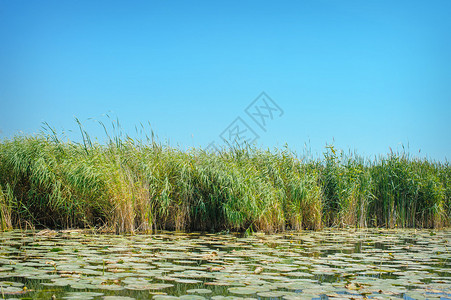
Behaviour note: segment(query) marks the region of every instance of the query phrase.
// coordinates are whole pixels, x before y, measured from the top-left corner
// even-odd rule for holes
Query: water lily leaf
[[[213,292],[212,291],[208,289],[190,289],[185,292],[192,294],[191,293],[205,294],[209,294]]]
[[[178,297],[167,295],[154,295],[152,299],[157,300],[175,300],[179,299]]]
[[[84,299],[82,300],[94,299],[94,297],[97,297],[105,295],[103,293],[89,292],[67,292],[63,298],[64,299]]]
[[[161,283],[152,283],[154,284],[149,284],[148,286],[150,290],[160,290],[172,287],[174,286],[173,284]]]
[[[185,300],[205,300],[206,298],[202,296],[196,295],[183,295],[178,298],[178,299]]]
[[[260,292],[256,294],[260,297],[267,298],[279,298],[285,296],[286,294],[290,294],[290,292],[282,291],[271,291],[267,292]]]
[[[179,283],[188,284],[195,284],[200,283],[203,281],[191,279],[181,279],[177,278],[179,279],[175,279],[175,282]]]
[[[262,286],[248,286],[244,287],[234,287],[228,288],[228,291],[231,293],[242,295],[251,295],[260,292],[270,291],[271,290],[267,288]]]

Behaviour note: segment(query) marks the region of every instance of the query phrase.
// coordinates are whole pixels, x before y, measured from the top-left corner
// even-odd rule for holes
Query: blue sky
[[[451,151],[451,18],[451,1],[177,1],[26,1],[0,0],[0,138],[10,138],[17,134],[32,134],[40,131],[42,122],[47,122],[59,131],[76,130],[75,116],[80,119],[91,134],[103,140],[103,130],[94,120],[109,122],[106,114],[119,119],[125,132],[134,136],[136,125],[149,122],[161,140],[182,148],[205,147],[212,141],[222,142],[219,136],[238,116],[260,136],[256,143],[263,148],[282,147],[286,142],[291,149],[302,153],[306,145],[315,154],[322,154],[327,143],[368,156],[385,154],[404,145],[412,154],[439,160],[449,159]],[[245,112],[246,107],[264,91],[284,111],[283,115],[268,121],[265,132]],[[67,133],[76,140],[76,134]]]

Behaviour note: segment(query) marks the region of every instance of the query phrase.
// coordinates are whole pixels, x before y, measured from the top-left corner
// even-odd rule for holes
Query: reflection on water
[[[249,237],[244,237],[237,234],[191,234],[163,232],[155,235],[140,235],[128,236],[87,234],[81,231],[8,232],[0,234],[0,286],[2,298],[49,299],[53,296],[57,299],[144,299],[156,298],[209,299],[219,300],[227,298],[291,299],[364,298],[382,299],[395,298],[414,299],[451,298],[451,231],[409,230],[375,230],[326,230],[318,232],[308,231],[269,235],[259,233]]]

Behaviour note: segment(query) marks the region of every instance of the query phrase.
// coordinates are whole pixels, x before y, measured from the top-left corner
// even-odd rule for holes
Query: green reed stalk
[[[154,231],[159,229],[214,231],[228,230],[247,231],[271,231],[319,229],[325,226],[354,227],[380,226],[389,227],[438,227],[449,226],[451,209],[451,173],[449,164],[414,158],[404,153],[393,153],[370,161],[353,154],[345,154],[330,145],[321,160],[301,159],[287,148],[273,151],[263,150],[248,146],[243,148],[231,147],[216,153],[208,153],[200,149],[184,151],[156,142],[153,132],[144,140],[135,140],[121,132],[118,120],[113,122],[113,134],[102,124],[108,138],[106,144],[94,143],[79,122],[83,143],[65,142],[52,130],[33,136],[20,136],[0,142],[0,230],[6,230],[26,223],[39,227],[65,228],[78,227],[96,227],[118,232]]]

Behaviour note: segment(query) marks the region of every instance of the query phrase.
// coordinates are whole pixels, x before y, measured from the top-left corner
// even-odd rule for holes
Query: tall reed
[[[441,227],[450,225],[451,201],[451,173],[449,164],[408,157],[406,153],[393,153],[371,161],[354,154],[345,154],[332,146],[327,148],[323,158],[317,160],[300,158],[286,148],[272,151],[252,147],[223,149],[218,153],[210,153],[200,149],[184,151],[156,142],[153,133],[143,141],[133,139],[121,133],[118,120],[111,135],[104,126],[108,139],[104,145],[93,141],[79,122],[82,143],[64,141],[52,131],[32,136],[19,136],[0,142],[0,229],[4,230],[29,224],[39,227],[63,228],[80,227],[101,227],[118,233],[166,229],[210,231],[233,230],[239,231],[250,230],[275,231],[309,229],[319,229],[325,226]]]
[[[442,168],[449,169],[449,167],[441,164],[418,159],[411,159],[406,153],[391,153],[389,156],[381,158],[371,169],[371,174],[374,181],[374,189],[375,200],[370,207],[375,223],[379,226],[386,226],[391,228],[396,226],[405,227],[439,227],[449,223],[449,215],[446,214],[446,182],[440,178],[440,171]]]

